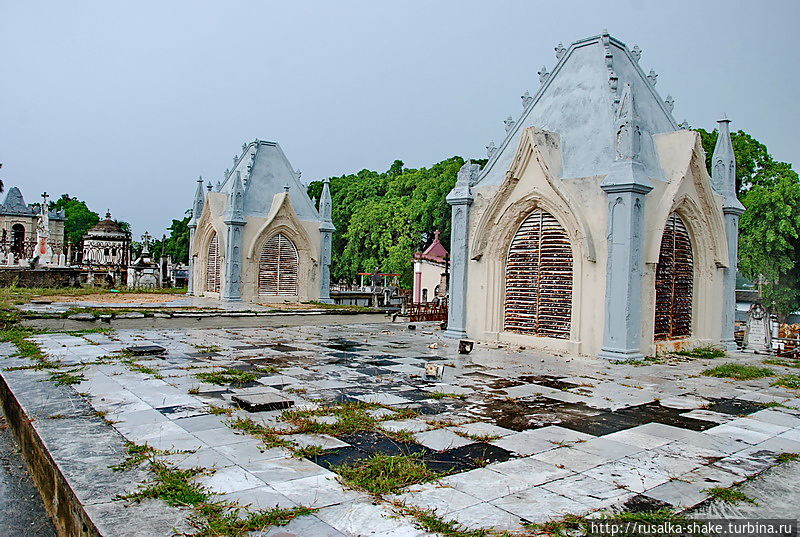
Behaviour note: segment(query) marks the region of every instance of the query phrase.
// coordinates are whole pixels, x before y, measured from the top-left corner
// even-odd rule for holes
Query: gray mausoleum
[[[735,165],[727,118],[720,121],[711,177],[707,171],[699,134],[677,124],[672,115],[673,98],[662,99],[655,89],[657,74],[640,68],[641,52],[604,33],[555,49],[557,62],[551,73],[545,66],[539,72],[540,89],[533,95],[523,94],[521,116],[505,120],[506,138],[496,146],[489,144],[489,160],[483,168],[466,162],[448,199],[452,207],[451,282],[448,330],[450,336],[515,343],[551,351],[596,355],[612,359],[637,359],[664,349],[708,343],[733,347],[738,220],[744,209],[735,194]]]
[[[210,183],[204,188],[202,177],[197,183],[190,224],[190,259],[188,293],[234,301],[242,299],[261,303],[316,300],[329,302],[329,274],[332,234],[335,229],[331,220],[331,200],[329,182],[325,180],[318,211],[278,143],[256,140],[242,146],[242,154],[234,156],[232,168],[225,171],[224,178],[214,189]]]

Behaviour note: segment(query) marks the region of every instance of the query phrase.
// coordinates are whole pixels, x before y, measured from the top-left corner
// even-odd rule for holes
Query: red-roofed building
[[[423,253],[414,253],[414,269],[413,302],[418,303],[424,303],[432,301],[436,297],[443,298],[447,297],[447,288],[446,277],[449,254],[447,250],[440,241],[440,230],[435,230],[433,241]]]

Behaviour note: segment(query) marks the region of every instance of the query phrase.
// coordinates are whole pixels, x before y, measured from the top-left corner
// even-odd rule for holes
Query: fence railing
[[[409,303],[409,317],[411,322],[436,321],[446,321],[448,316],[448,306],[446,301],[442,301],[438,303],[433,302],[425,303]]]

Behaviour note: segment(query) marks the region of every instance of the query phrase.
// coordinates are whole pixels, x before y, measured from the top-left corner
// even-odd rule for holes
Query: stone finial
[[[480,173],[480,165],[467,160],[458,171],[455,189],[472,186],[477,183]]]
[[[107,209],[107,212],[105,214],[105,219],[110,221],[111,217],[110,209]]]
[[[515,124],[515,122],[512,117],[512,116],[509,115],[504,121],[506,133],[510,132],[513,128]]]
[[[685,120],[678,125],[681,130],[686,130],[690,129],[690,126],[687,120],[683,119]]]
[[[542,66],[542,68],[538,72],[540,83],[543,84],[546,82],[549,77],[550,74],[547,69],[546,66]]]
[[[244,190],[242,182],[241,173],[237,170],[229,196],[229,221],[240,222],[244,221]]]
[[[656,85],[658,76],[656,72],[652,69],[651,69],[647,76],[647,78],[651,85],[654,86]]]
[[[208,192],[211,192],[213,188],[213,186],[210,180],[207,183],[206,188]]]
[[[245,151],[247,147],[247,143],[243,143],[241,147],[243,154],[244,152]]]
[[[239,155],[234,155],[232,158],[234,167],[235,167],[239,159]]]
[[[330,178],[326,177],[323,181],[323,187],[320,198],[319,207],[321,220],[326,223],[332,223],[332,200],[330,190]]]
[[[287,183],[286,183],[283,188],[285,193],[289,194],[288,193],[290,189],[290,185]]]
[[[674,100],[672,96],[668,95],[665,100],[664,103],[667,109],[670,113],[672,113],[674,106]]]
[[[491,142],[486,146],[487,154],[487,155],[490,159],[495,152],[496,150],[496,147],[493,141],[489,141]]]
[[[533,101],[533,97],[531,97],[530,92],[526,90],[524,94],[521,97],[523,109],[526,109],[531,102]]]
[[[224,174],[225,180],[230,174],[230,169],[228,168],[226,168]]]
[[[222,185],[221,181],[217,181],[215,189],[217,192],[221,191]]]
[[[622,94],[617,111],[617,123],[616,142],[617,160],[638,160],[641,147],[641,132],[638,120],[639,120],[630,83],[623,87]]]
[[[302,175],[302,171],[299,169],[298,168],[295,172],[296,176],[298,180],[300,179]]]
[[[203,181],[202,175],[198,177],[196,191],[193,203],[192,210],[192,217],[195,222],[199,219],[202,213],[204,205],[205,195],[203,191],[204,179]]]
[[[567,49],[563,47],[563,43],[559,42],[557,46],[555,48],[555,54],[557,59],[560,60],[565,54]]]
[[[727,197],[735,193],[735,184],[736,170],[735,157],[733,149],[729,126],[730,121],[723,113],[723,118],[718,121],[718,134],[712,157],[712,168],[711,172],[712,184],[716,192]]]
[[[642,52],[639,46],[635,44],[633,48],[630,52],[634,60],[638,62],[640,60]]]

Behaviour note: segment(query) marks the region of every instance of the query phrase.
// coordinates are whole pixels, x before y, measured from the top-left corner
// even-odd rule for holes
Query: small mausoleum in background
[[[491,142],[486,166],[465,163],[447,200],[452,206],[451,266],[448,335],[518,343],[529,347],[619,359],[638,359],[659,349],[701,344],[720,344],[733,349],[738,220],[744,209],[735,194],[735,165],[727,118],[719,121],[719,135],[709,176],[699,134],[675,123],[672,97],[662,98],[656,90],[657,73],[640,68],[640,52],[605,33],[555,48],[557,62],[551,72],[544,66],[538,73],[541,86],[534,95],[522,95],[522,114],[505,120],[505,137],[496,148]]]
[[[309,197],[305,186],[278,144],[274,142],[257,140],[242,146],[242,153],[233,158],[233,167],[225,172],[223,180],[214,187],[204,188],[202,177],[197,183],[190,229],[189,294],[263,303],[316,300],[330,302],[330,266],[332,233],[335,229],[331,220],[331,201],[329,181],[325,179],[318,211]]]
[[[422,252],[415,252],[413,261],[414,269],[413,292],[413,303],[426,303],[437,299],[445,299],[447,295],[448,252],[440,240],[440,231],[436,230],[431,244]]]
[[[86,284],[107,285],[113,287],[125,285],[127,281],[127,273],[130,257],[131,235],[112,219],[110,211],[105,214],[105,218],[101,220],[86,233],[82,240],[75,263],[81,269],[81,280]]]
[[[43,193],[43,203],[27,205],[18,187],[11,187],[0,207],[0,265],[15,266],[22,265],[28,268],[30,260],[38,257],[37,266],[64,266],[67,261],[66,244],[64,238],[64,226],[66,217],[63,211],[52,211],[44,208],[47,204],[48,195]],[[44,252],[42,252],[42,241],[44,241]]]

